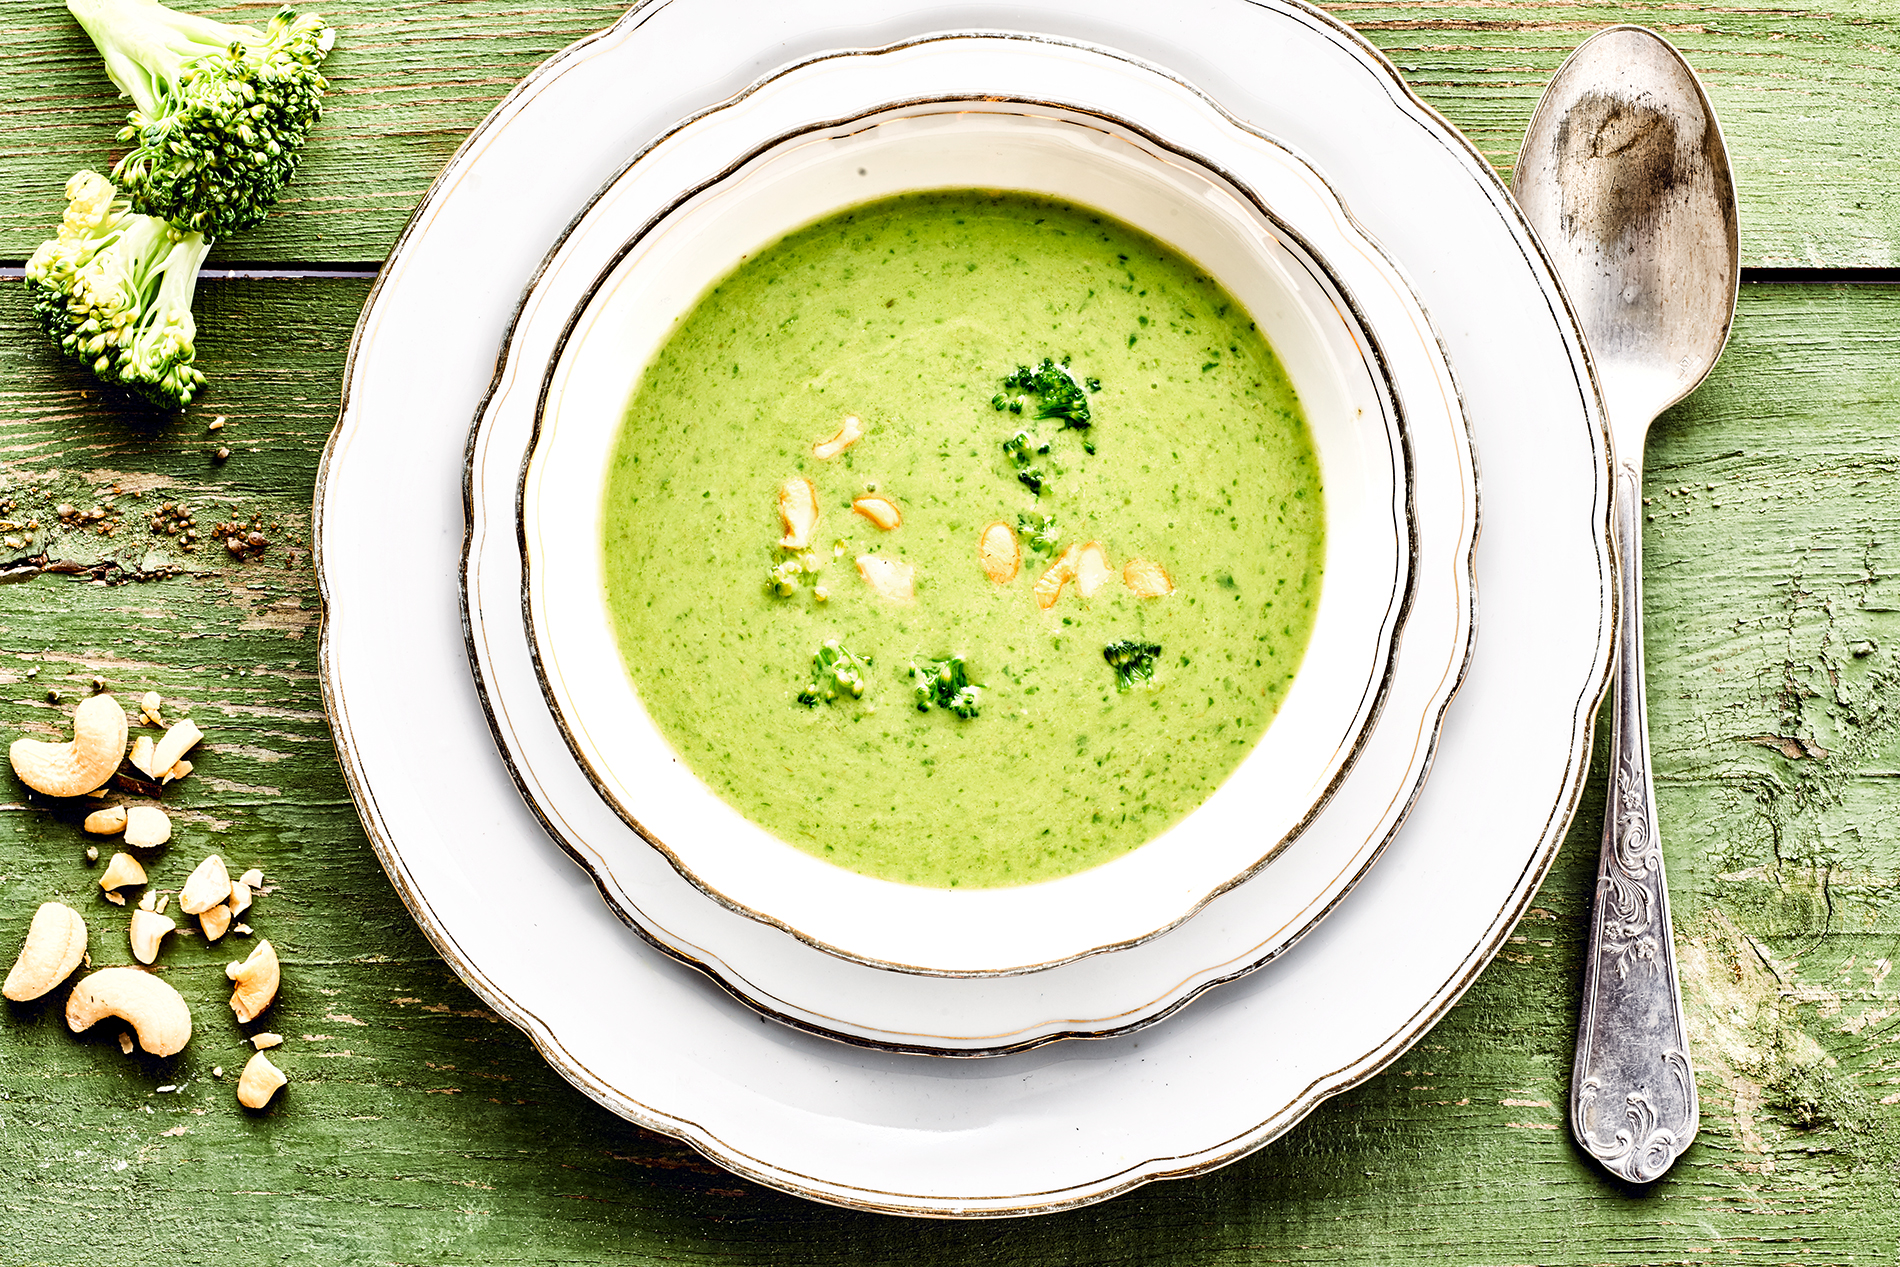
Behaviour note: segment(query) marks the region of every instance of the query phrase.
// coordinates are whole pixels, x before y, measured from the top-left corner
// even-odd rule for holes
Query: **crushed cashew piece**
[[[149,735],[141,735],[134,738],[128,759],[134,767],[151,778],[156,776],[152,766],[155,743]]]
[[[867,554],[856,557],[856,564],[860,574],[872,591],[881,597],[895,601],[907,601],[915,597],[915,570],[911,565],[883,555]]]
[[[122,1031],[118,1036],[118,1040],[122,1053],[129,1056],[134,1049],[135,1045],[130,1032]]]
[[[185,887],[178,892],[178,909],[189,915],[197,915],[222,904],[231,894],[231,873],[225,869],[224,860],[214,853],[203,861],[185,882]]]
[[[147,691],[140,700],[140,708],[143,720],[151,725],[162,727],[163,723],[160,714],[162,699],[158,691]]]
[[[1075,578],[1078,594],[1085,599],[1091,597],[1116,575],[1108,562],[1104,550],[1098,542],[1091,542],[1083,546],[1077,558]]]
[[[111,835],[124,832],[128,816],[127,808],[122,805],[112,805],[92,812],[83,820],[82,829],[87,833],[103,835]]]
[[[214,942],[220,939],[229,929],[232,919],[232,913],[228,905],[219,904],[199,913],[198,917],[201,928],[208,942]]]
[[[1072,543],[1058,556],[1035,582],[1033,591],[1038,607],[1044,610],[1052,608],[1060,598],[1064,586],[1077,575],[1077,564],[1082,548],[1079,544]]]
[[[1160,564],[1137,558],[1128,561],[1123,570],[1123,579],[1128,588],[1139,597],[1162,597],[1171,595],[1174,591],[1174,583],[1165,569]]]
[[[227,977],[236,984],[229,1003],[239,1023],[249,1023],[264,1011],[273,1000],[280,984],[280,966],[274,947],[267,939],[260,939],[246,960],[230,962],[227,966]]]
[[[271,1032],[262,1032],[252,1036],[251,1041],[256,1050],[266,1050],[280,1045],[285,1041],[281,1035]]]
[[[254,867],[246,870],[239,878],[238,882],[243,884],[253,891],[262,888],[264,881],[262,870]]]
[[[156,848],[171,839],[171,820],[164,810],[154,805],[136,805],[128,808],[124,834],[125,844],[137,848]]]
[[[227,903],[233,917],[240,914],[250,906],[252,899],[250,887],[240,879],[232,883],[231,895]]]
[[[148,772],[156,776],[169,772],[189,750],[203,738],[202,733],[195,723],[189,719],[184,719],[171,726],[155,746]]]
[[[154,962],[164,936],[175,930],[176,922],[171,918],[148,909],[142,908],[133,912],[129,930],[130,946],[134,957],[139,963],[148,965]]]
[[[142,911],[155,911],[159,895],[157,890],[148,888],[138,903],[138,909]]]
[[[819,510],[815,488],[809,479],[794,477],[783,485],[778,496],[778,508],[787,533],[779,543],[785,548],[801,550],[809,547],[811,535],[819,520]]]
[[[864,432],[861,420],[856,415],[846,414],[837,431],[827,440],[814,444],[812,451],[815,456],[822,460],[829,460],[837,456],[863,436]]]
[[[161,776],[161,784],[168,784],[173,781],[183,778],[190,774],[194,767],[190,760],[182,758]]]
[[[898,506],[890,499],[880,495],[870,494],[861,496],[854,500],[852,507],[854,511],[868,520],[881,530],[889,532],[902,524],[902,515]]]
[[[264,1108],[279,1089],[286,1085],[288,1078],[259,1050],[250,1058],[240,1076],[236,1093],[238,1100],[244,1107],[256,1110]]]
[[[15,1002],[26,1002],[42,997],[70,976],[85,956],[88,932],[83,919],[76,910],[57,902],[46,902],[36,909],[20,953],[0,988],[0,996]]]
[[[144,884],[147,880],[147,875],[141,864],[132,856],[123,852],[117,852],[112,856],[97,882],[110,898],[113,890],[131,885]]]
[[[1020,572],[1022,554],[1019,540],[1013,528],[1003,521],[994,521],[983,529],[978,541],[978,557],[980,566],[989,580],[998,585],[1007,584]]]

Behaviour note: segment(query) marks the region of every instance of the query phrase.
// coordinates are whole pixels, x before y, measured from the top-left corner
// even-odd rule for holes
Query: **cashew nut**
[[[231,891],[231,881],[225,864],[219,855],[213,854],[204,859],[187,880],[179,894],[180,909],[188,914],[199,914],[226,901]]]
[[[1071,544],[1054,560],[1033,585],[1032,591],[1039,608],[1047,610],[1053,607],[1059,599],[1065,584],[1076,577],[1078,561],[1082,548],[1079,544]]]
[[[881,597],[895,601],[908,601],[915,596],[914,567],[884,555],[866,554],[857,557],[856,562],[860,574],[872,591]]]
[[[978,551],[979,563],[985,575],[995,584],[1006,584],[1018,574],[1021,561],[1021,547],[1015,531],[1003,521],[994,521],[984,528],[979,538]]]
[[[1137,558],[1129,560],[1123,570],[1123,579],[1128,588],[1139,597],[1165,597],[1174,593],[1174,583],[1166,570],[1160,564]]]
[[[101,889],[106,891],[108,897],[122,904],[124,899],[113,891],[123,887],[146,883],[147,875],[141,864],[129,854],[118,852],[113,855],[97,881]]]
[[[186,719],[174,724],[156,744],[150,772],[156,776],[169,772],[186,752],[200,741],[202,733],[193,721]]]
[[[31,789],[53,797],[79,796],[93,791],[107,782],[124,756],[129,726],[123,709],[111,695],[99,694],[80,702],[74,714],[74,737],[69,743],[57,744],[21,738],[12,742],[9,759],[18,778]]]
[[[167,842],[171,837],[171,822],[164,810],[154,805],[136,805],[126,810],[126,821],[124,829],[124,840],[127,845],[137,848],[154,848]]]
[[[276,1047],[282,1044],[284,1040],[282,1036],[273,1032],[261,1032],[252,1036],[251,1040],[255,1049],[260,1051]]]
[[[255,867],[245,871],[239,878],[238,882],[243,884],[253,891],[263,887],[264,879],[261,869]]]
[[[835,457],[858,440],[864,433],[861,419],[855,415],[846,414],[837,430],[828,440],[814,444],[812,451],[814,455],[821,460],[829,460]]]
[[[129,932],[130,947],[137,962],[148,965],[154,962],[163,937],[176,928],[175,920],[146,908],[133,911]]]
[[[190,760],[182,758],[161,776],[161,784],[167,784],[172,781],[183,778],[190,774],[194,767]]]
[[[250,1058],[241,1074],[237,1086],[237,1098],[242,1105],[251,1109],[263,1109],[278,1090],[288,1082],[288,1078],[259,1050]]]
[[[863,495],[854,500],[852,510],[867,519],[882,531],[889,531],[901,525],[902,519],[901,509],[890,498],[879,495]]]
[[[155,1056],[170,1056],[181,1050],[191,1038],[191,1013],[181,995],[171,985],[148,972],[128,967],[103,968],[81,979],[69,997],[66,1009],[67,1026],[75,1033],[83,1032],[108,1015],[125,1020],[132,1026],[140,1047]]]
[[[1095,541],[1084,545],[1077,558],[1075,578],[1079,595],[1084,598],[1092,597],[1101,587],[1114,577],[1114,573],[1100,544]]]
[[[276,952],[268,940],[260,939],[247,959],[227,964],[227,977],[236,983],[230,1003],[239,1023],[249,1023],[262,1013],[274,999],[280,982],[280,967]]]
[[[234,917],[250,907],[252,900],[251,887],[241,879],[232,883],[231,895],[227,903],[230,913]]]
[[[149,735],[139,735],[133,740],[128,759],[133,766],[149,778],[156,777],[153,765],[154,742]]]
[[[218,904],[198,914],[199,921],[203,932],[208,942],[216,942],[229,930],[232,918],[232,911],[228,905]]]
[[[122,833],[125,829],[128,815],[126,807],[122,805],[113,805],[94,811],[87,816],[82,825],[84,831],[93,834],[108,835]]]
[[[815,489],[811,481],[802,477],[795,477],[784,484],[779,492],[778,501],[779,511],[787,533],[779,544],[788,549],[801,550],[809,547],[811,534],[819,519],[820,513]]]
[[[25,1002],[41,997],[66,979],[80,963],[86,952],[87,928],[78,912],[60,903],[48,901],[36,910],[19,956],[0,988],[0,995],[15,1002]]]
[[[155,691],[147,691],[140,700],[140,707],[143,720],[155,726],[163,724],[160,715],[162,699],[159,693]]]

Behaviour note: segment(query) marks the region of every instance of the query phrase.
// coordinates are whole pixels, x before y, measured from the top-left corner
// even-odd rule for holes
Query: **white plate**
[[[1414,295],[1307,164],[1274,143],[1240,129],[1185,85],[1130,60],[1050,40],[963,36],[815,59],[750,90],[647,150],[575,224],[529,293],[471,449],[469,615],[476,661],[489,692],[523,728],[496,727],[525,790],[570,848],[634,922],[768,1009],[832,1031],[895,1045],[994,1050],[1060,1034],[1125,1028],[1175,1004],[1196,986],[1264,960],[1312,923],[1373,858],[1425,775],[1431,741],[1468,649],[1477,490],[1451,372]],[[934,891],[854,875],[787,847],[725,806],[672,752],[644,715],[611,635],[600,552],[572,545],[602,540],[596,489],[635,377],[677,313],[742,255],[827,209],[917,185],[1009,185],[1102,208],[1166,238],[1222,277],[1262,323],[1301,394],[1326,476],[1326,588],[1299,679],[1260,745],[1202,808],[1146,847],[1079,875],[1010,890]],[[1149,939],[1243,878],[1251,891],[1244,941],[1172,938],[1142,966],[1117,965],[998,988],[896,982],[816,961],[798,941],[876,966],[949,975],[1018,973]],[[509,542],[522,438],[533,435],[521,485],[521,546],[530,560],[525,599],[541,682],[522,658],[512,596],[523,567],[488,547]],[[723,904],[791,935],[762,940],[685,884],[665,886],[654,850]],[[532,718],[543,686],[582,771]],[[1284,855],[1345,780],[1321,840]],[[1410,679],[1394,696],[1392,650],[1402,624]],[[1107,117],[1113,109],[1167,140],[1169,149]],[[957,90],[983,99],[928,105]],[[600,815],[596,792],[625,822]]]
[[[459,616],[463,450],[498,346],[540,250],[629,156],[679,119],[724,99],[777,66],[839,46],[878,47],[938,29],[1003,23],[998,9],[918,0],[820,0],[798,5],[677,0],[644,5],[542,67],[477,130],[428,194],[385,268],[356,333],[342,415],[319,478],[317,539],[326,606],[322,677],[344,767],[376,851],[427,935],[484,1000],[526,1030],[556,1068],[601,1104],[767,1185],[856,1208],[954,1217],[1039,1212],[1095,1201],[1153,1179],[1199,1173],[1261,1147],[1321,1101],[1389,1063],[1446,1011],[1503,942],[1549,864],[1583,787],[1594,708],[1607,679],[1613,619],[1607,451],[1580,337],[1530,233],[1482,157],[1404,89],[1395,71],[1344,27],[1309,9],[1236,0],[1159,7],[1142,0],[1035,0],[1008,8],[1008,24],[1120,48],[1177,71],[1246,122],[1304,149],[1412,278],[1455,363],[1486,476],[1486,532],[1475,557],[1486,617],[1464,685],[1447,716],[1433,776],[1383,860],[1315,932],[1275,962],[1143,1032],[976,1062],[856,1049],[766,1021],[628,931],[542,831],[511,784],[465,666]],[[393,503],[413,517],[401,567],[390,567],[383,521]]]

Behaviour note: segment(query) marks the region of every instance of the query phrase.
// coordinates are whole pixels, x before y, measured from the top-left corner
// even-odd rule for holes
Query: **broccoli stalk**
[[[193,365],[196,331],[190,308],[198,273],[211,244],[203,234],[181,230],[159,218],[135,213],[104,176],[83,170],[67,181],[68,208],[57,234],[38,248],[24,269],[32,310],[37,322],[63,354],[87,365],[100,380],[135,391],[161,408],[182,409],[205,379]]]
[[[1121,640],[1108,644],[1103,651],[1104,659],[1115,671],[1118,690],[1125,692],[1138,683],[1150,682],[1154,679],[1156,661],[1162,650],[1161,646],[1130,640]]]
[[[913,686],[913,697],[918,711],[927,712],[934,705],[948,710],[959,717],[967,719],[978,716],[983,685],[968,682],[966,661],[960,654],[943,659],[926,659],[920,664],[913,661],[909,670]]]
[[[135,143],[112,172],[135,210],[216,238],[260,223],[294,173],[309,129],[318,121],[327,82],[317,70],[336,36],[317,16],[282,8],[261,31],[175,11],[153,0],[68,0],[68,6],[101,53],[109,78],[135,105],[118,139]]]

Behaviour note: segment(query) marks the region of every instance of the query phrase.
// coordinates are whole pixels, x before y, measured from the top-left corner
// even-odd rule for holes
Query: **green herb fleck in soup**
[[[653,721],[695,773],[751,819],[796,847],[860,873],[931,887],[1003,887],[1073,874],[1139,847],[1203,802],[1260,739],[1301,662],[1320,591],[1325,519],[1313,443],[1283,368],[1234,297],[1179,253],[1107,215],[1047,199],[980,190],[911,194],[859,206],[799,230],[740,264],[682,319],[637,384],[607,476],[605,554],[610,604],[626,669]]]

